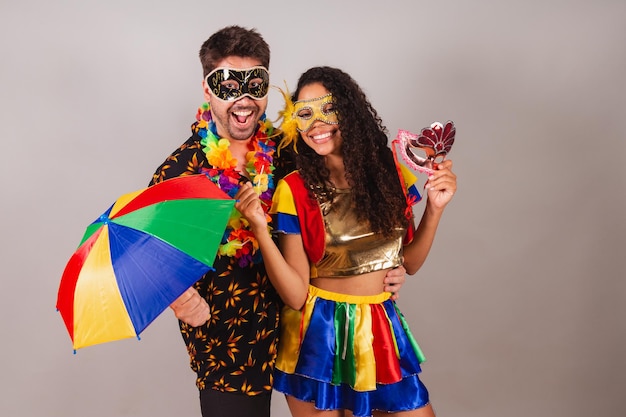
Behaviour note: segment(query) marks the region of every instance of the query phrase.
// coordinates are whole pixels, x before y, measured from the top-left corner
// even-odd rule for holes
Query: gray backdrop
[[[459,132],[452,153],[460,188],[444,217],[432,253],[423,269],[408,279],[399,302],[428,358],[422,373],[439,416],[488,417],[626,415],[625,316],[625,142],[626,4],[623,0],[569,1],[357,1],[282,2],[248,1],[1,1],[0,6],[0,136],[3,149],[1,223],[2,295],[0,376],[1,416],[198,416],[197,391],[175,320],[168,310],[143,333],[141,341],[132,339],[81,349],[75,356],[55,303],[60,277],[86,226],[119,195],[145,186],[160,162],[186,138],[202,96],[198,47],[212,32],[230,23],[258,28],[272,47],[272,80],[293,87],[298,76],[310,66],[324,64],[346,69],[362,85],[393,136],[399,128],[416,131],[435,120],[454,119]],[[283,397],[274,395],[274,416],[288,416]],[[281,96],[272,91],[268,116],[275,116]]]

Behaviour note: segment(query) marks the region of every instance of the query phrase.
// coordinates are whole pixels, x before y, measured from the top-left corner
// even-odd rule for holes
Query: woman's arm
[[[301,234],[283,235],[279,236],[280,251],[267,229],[267,217],[261,205],[261,201],[250,183],[245,183],[235,197],[238,201],[235,206],[247,220],[258,242],[269,278],[283,301],[292,308],[298,310],[303,306],[306,300],[310,278],[310,268],[303,244]]]
[[[452,171],[452,160],[447,160],[440,163],[437,169],[429,178],[425,187],[427,191],[427,198],[426,207],[415,233],[412,242],[404,247],[404,265],[408,274],[412,274],[416,273],[425,261],[432,246],[439,223],[444,210],[447,205],[451,200],[457,188],[456,176]]]

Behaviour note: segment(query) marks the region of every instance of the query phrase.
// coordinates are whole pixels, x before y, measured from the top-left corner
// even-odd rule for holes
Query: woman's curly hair
[[[338,69],[329,67],[314,67],[302,74],[292,98],[295,103],[302,88],[313,83],[320,83],[333,95],[334,105],[338,115],[339,127],[343,140],[342,151],[347,180],[350,184],[358,209],[357,214],[358,220],[369,221],[373,231],[388,236],[395,227],[404,227],[408,224],[405,215],[407,204],[392,152],[388,145],[387,131],[380,118],[362,90],[350,75]],[[317,196],[332,195],[332,186],[323,156],[317,154],[300,139],[295,156],[297,166],[304,181],[310,189],[314,189]]]

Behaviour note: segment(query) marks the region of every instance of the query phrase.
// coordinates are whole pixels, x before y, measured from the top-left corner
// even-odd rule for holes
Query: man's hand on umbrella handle
[[[176,317],[180,320],[194,327],[202,325],[210,318],[210,308],[206,301],[198,292],[194,287],[190,287],[178,298],[169,306],[174,312]]]

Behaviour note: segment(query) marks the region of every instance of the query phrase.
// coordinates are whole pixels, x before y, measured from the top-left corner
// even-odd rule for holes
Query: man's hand
[[[180,320],[194,327],[204,324],[210,318],[210,309],[206,301],[198,292],[194,287],[190,287],[178,298],[169,306],[174,312],[176,317]]]
[[[399,298],[398,292],[406,279],[406,269],[402,266],[400,266],[395,268],[388,271],[383,281],[384,285],[384,291],[392,293],[391,299],[395,301]]]

